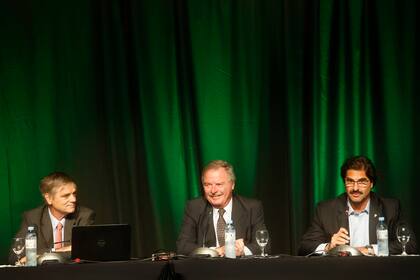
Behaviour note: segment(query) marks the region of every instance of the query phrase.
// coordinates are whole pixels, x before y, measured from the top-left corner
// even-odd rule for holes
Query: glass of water
[[[256,240],[261,250],[261,256],[266,256],[265,252],[265,248],[268,243],[269,239],[269,235],[267,230],[265,229],[261,229],[256,231]]]
[[[17,259],[16,261],[16,265],[18,266],[23,265],[19,262],[21,258],[21,256],[25,248],[25,239],[23,238],[13,238],[13,242],[12,249],[15,254]]]
[[[402,247],[402,251],[401,256],[407,256],[406,249],[406,244],[409,242],[410,238],[410,232],[408,227],[404,224],[400,224],[397,228],[397,238],[400,243],[401,243]]]

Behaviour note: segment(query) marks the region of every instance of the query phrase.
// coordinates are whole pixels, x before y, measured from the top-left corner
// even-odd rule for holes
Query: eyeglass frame
[[[356,181],[350,178],[345,177],[347,178],[344,179],[344,183],[346,187],[354,187],[357,183],[358,187],[360,187],[364,188],[368,187],[371,182],[371,180],[367,178],[362,178]]]

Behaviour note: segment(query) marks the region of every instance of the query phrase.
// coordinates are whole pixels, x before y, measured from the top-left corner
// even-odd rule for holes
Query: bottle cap
[[[380,216],[382,217],[379,217],[379,221],[384,221],[384,217]]]

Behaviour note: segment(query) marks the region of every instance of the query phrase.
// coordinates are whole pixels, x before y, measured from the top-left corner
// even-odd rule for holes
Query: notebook
[[[72,232],[72,251],[71,255],[73,260],[78,259],[85,261],[112,261],[129,260],[131,253],[131,229],[129,224],[104,224],[102,225],[78,226],[73,227]]]

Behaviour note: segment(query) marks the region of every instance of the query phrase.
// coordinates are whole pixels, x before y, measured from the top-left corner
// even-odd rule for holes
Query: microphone
[[[69,243],[72,241],[70,240],[66,240],[62,241],[58,241],[53,243],[53,245],[63,243]]]
[[[207,246],[205,246],[206,237],[210,221],[212,221],[212,210],[209,210],[208,215],[207,213],[208,219],[208,220],[205,226],[204,234],[203,235],[203,239],[202,246],[203,248]]]
[[[62,247],[59,249],[55,249],[53,245],[58,244],[71,243],[71,240],[63,240],[65,241],[61,241],[53,242],[52,247],[49,251],[45,252],[38,257],[37,261],[38,265],[48,264],[53,263],[65,263],[70,261],[70,254],[71,254],[69,250],[64,250],[66,251],[59,250],[64,247]]]
[[[332,256],[341,256],[339,257],[348,256],[363,256],[363,254],[357,249],[349,245],[348,245],[342,244],[344,245],[339,245],[335,247],[327,252],[327,255]]]
[[[51,251],[55,251],[56,250],[55,247],[56,244],[62,244],[61,248],[65,246],[65,243],[71,243],[71,240],[63,240],[65,241],[61,241],[53,242]]]
[[[217,250],[206,247],[205,245],[207,234],[207,232],[209,228],[209,224],[212,223],[213,219],[213,213],[211,208],[211,210],[207,210],[207,208],[203,211],[207,213],[205,214],[203,213],[202,217],[208,217],[208,221],[207,222],[204,226],[204,231],[202,243],[202,247],[199,247],[194,250],[191,254],[192,256],[199,257],[218,257],[218,255]]]
[[[347,221],[343,226],[348,231],[348,235],[350,238],[350,233],[349,228],[348,228],[344,225],[348,225],[349,221],[348,221],[350,216],[350,212],[348,204],[345,211],[345,217]],[[350,240],[349,240],[347,244],[350,244]]]

